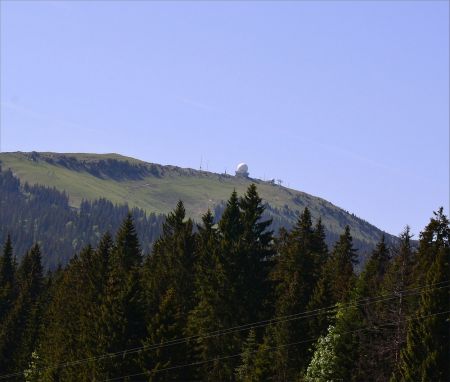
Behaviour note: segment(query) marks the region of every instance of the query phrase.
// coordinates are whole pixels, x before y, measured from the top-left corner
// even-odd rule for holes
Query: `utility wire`
[[[45,367],[37,370],[41,371],[78,365],[91,361],[98,361],[115,357],[128,355],[143,351],[155,350],[161,348],[181,344],[192,340],[201,340],[216,337],[247,330],[252,328],[256,328],[305,318],[309,318],[324,314],[334,313],[338,308],[335,304],[328,307],[308,311],[304,311],[296,314],[276,317],[268,320],[264,320],[245,324],[200,335],[180,338],[167,341],[159,344],[145,345],[138,347],[119,351],[112,353],[107,353],[96,356],[62,363]],[[405,297],[407,297],[423,293],[418,291],[434,286],[440,285],[440,287],[433,288],[428,290],[448,288],[450,281],[441,282],[397,291],[391,294],[380,295],[375,297],[362,299],[340,305],[339,309],[348,309],[360,306],[396,299],[401,294]],[[22,371],[0,376],[0,380],[23,375]],[[409,293],[413,291],[417,292]]]
[[[187,367],[196,366],[212,362],[217,361],[238,357],[243,355],[244,353],[241,352],[236,354],[214,358],[203,361],[199,361],[160,369],[153,372],[153,374]],[[296,342],[274,346],[266,348],[266,350],[271,351],[280,348],[292,346],[310,342],[314,342],[320,339],[322,336],[313,338]],[[427,315],[425,316],[415,317],[403,320],[401,321],[404,322],[427,318],[427,317],[436,316],[448,313],[450,313],[450,310],[445,311]],[[148,372],[143,372],[139,373],[133,374],[113,378],[105,379],[104,382],[108,382],[113,381],[120,380],[124,378],[140,376],[148,374]],[[365,328],[355,330],[348,331],[341,333],[342,335],[349,334],[366,331],[371,329]],[[389,326],[397,323],[395,322],[392,322],[378,326],[380,327]],[[253,354],[259,351],[255,350],[249,353]]]

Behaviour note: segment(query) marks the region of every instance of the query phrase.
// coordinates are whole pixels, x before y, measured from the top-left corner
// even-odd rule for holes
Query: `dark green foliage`
[[[390,259],[390,251],[387,247],[383,236],[372,254],[363,271],[356,281],[354,288],[351,292],[349,305],[343,305],[336,321],[335,333],[339,335],[337,344],[344,349],[340,350],[338,366],[341,370],[345,370],[344,379],[357,381],[386,380],[390,369],[385,367],[383,361],[387,354],[386,344],[392,336],[392,331],[390,327],[385,328],[385,304],[379,302],[381,289]]]
[[[258,345],[256,341],[256,337],[255,330],[252,328],[249,332],[248,336],[244,343],[243,342],[241,357],[241,363],[236,369],[235,373],[236,381],[241,382],[249,382],[258,381],[259,379],[256,374],[257,372],[255,362]]]
[[[347,225],[344,232],[336,243],[331,254],[328,258],[324,254],[318,259],[327,259],[321,263],[324,264],[317,270],[320,274],[312,292],[312,294],[307,306],[308,310],[317,310],[318,315],[315,319],[309,321],[310,334],[314,337],[325,334],[326,330],[332,321],[329,313],[329,309],[338,302],[344,302],[348,301],[350,297],[350,293],[356,279],[353,267],[356,263],[357,259],[350,232],[350,228]]]
[[[145,252],[149,251],[154,241],[160,236],[164,215],[146,214],[142,209],[130,208],[126,205],[116,205],[105,199],[93,201],[82,201],[78,211],[70,207],[68,194],[56,190],[37,185],[31,186],[27,184],[21,185],[9,170],[2,172],[0,167],[0,241],[5,242],[9,231],[15,244],[15,252],[19,258],[36,242],[40,242],[44,255],[43,262],[44,268],[54,269],[60,264],[66,265],[73,254],[79,252],[88,244],[97,245],[103,233],[107,231],[113,232],[117,231],[124,218],[128,213],[132,214],[141,245]]]
[[[321,218],[319,218],[314,228],[312,239],[312,251],[314,254],[314,268],[315,274],[313,279],[317,281],[320,277],[322,268],[328,258],[328,247],[326,241],[326,235],[324,226],[323,226]]]
[[[317,281],[320,267],[326,255],[326,246],[322,239],[321,227],[319,223],[319,232],[315,231],[312,226],[311,216],[309,210],[305,208],[296,225],[286,239],[276,259],[276,264],[272,276],[276,284],[275,294],[276,298],[275,309],[275,316],[280,317],[288,316],[305,311],[312,294],[313,288]],[[300,370],[306,365],[308,345],[306,344],[290,348],[281,347],[276,351],[274,357],[275,361],[272,365],[272,370],[280,380],[291,380],[297,378]],[[284,344],[294,342],[308,335],[308,322],[304,320],[294,320],[279,323],[268,329],[272,333],[265,333],[272,337],[276,347]]]
[[[322,269],[322,273],[317,283],[316,284],[309,302],[306,307],[306,310],[313,311],[318,314],[314,319],[308,320],[309,332],[312,338],[317,338],[326,333],[327,329],[331,323],[334,315],[331,311],[336,302],[333,297],[332,288],[333,290],[332,280],[330,274],[330,268],[324,266]]]
[[[345,230],[329,255],[325,241],[324,228],[319,220],[314,223],[309,210],[305,208],[292,231],[282,230],[275,239],[269,228],[271,222],[264,218],[265,206],[252,185],[241,199],[233,192],[217,225],[211,211],[206,212],[197,228],[186,216],[183,203],[179,202],[162,227],[162,235],[156,242],[150,255],[144,258],[132,215],[128,215],[120,226],[114,240],[108,233],[103,236],[96,247],[86,246],[65,266],[43,277],[40,246],[34,245],[16,266],[13,253],[14,240],[6,239],[0,262],[1,309],[0,332],[0,374],[25,371],[27,380],[36,381],[168,380],[241,381],[325,381],[330,380],[363,381],[446,381],[450,378],[448,366],[450,307],[449,227],[447,217],[439,210],[422,233],[417,254],[411,246],[409,228],[402,233],[399,245],[391,250],[383,236],[360,274],[354,273],[356,254],[349,228]],[[320,334],[325,336],[315,344]]]
[[[37,345],[40,323],[44,306],[40,302],[44,287],[42,270],[40,249],[38,245],[34,245],[25,256],[17,272],[17,296],[1,325],[0,342],[0,370],[7,371],[11,371],[19,369],[23,369],[27,366],[31,356]]]
[[[208,360],[213,358],[218,354],[222,354],[228,351],[229,343],[220,336],[207,336],[207,334],[230,326],[232,318],[227,311],[227,306],[229,306],[225,268],[225,260],[219,250],[219,239],[218,232],[214,225],[212,213],[208,211],[202,218],[203,225],[198,227],[195,273],[195,297],[197,304],[189,314],[187,331],[190,336],[197,337],[191,341],[192,348],[196,353],[197,360]],[[200,373],[205,380],[216,380],[222,378],[224,371],[220,362],[212,362],[199,367]]]
[[[146,304],[148,308],[146,313],[147,331],[147,338],[143,341],[144,345],[156,344],[182,337],[186,332],[187,317],[195,302],[194,295],[195,237],[193,233],[193,222],[189,219],[185,221],[185,211],[183,203],[180,201],[173,212],[169,214],[163,226],[163,234],[156,242],[152,253],[145,263],[143,284],[146,292]],[[154,351],[144,352],[142,356],[142,364],[148,375],[153,380],[177,379],[186,374],[185,370],[176,370],[172,373],[164,373],[154,374],[161,368],[183,362],[188,358],[189,352],[185,343],[178,346],[164,347]]]
[[[15,286],[16,268],[15,259],[13,255],[13,250],[10,235],[8,235],[5,243],[3,249],[3,253],[0,259],[0,324],[4,320],[12,306],[15,295]]]
[[[401,241],[398,247],[394,249],[394,256],[389,265],[384,278],[381,292],[385,295],[392,295],[398,298],[388,300],[383,302],[383,319],[396,323],[390,332],[386,329],[386,336],[392,339],[391,346],[385,347],[389,350],[384,352],[384,362],[388,371],[394,370],[399,363],[400,349],[404,346],[406,339],[406,319],[415,310],[417,298],[416,290],[412,290],[414,282],[413,271],[416,255],[411,245],[411,236],[409,227],[407,226],[400,236]],[[411,292],[404,292],[405,290]]]
[[[413,316],[409,322],[406,342],[406,346],[401,353],[400,374],[399,380],[406,381],[412,380],[419,381],[429,381],[444,382],[450,380],[450,366],[448,362],[448,356],[450,352],[450,295],[448,286],[450,269],[450,247],[439,249],[434,262],[427,273],[426,282],[428,286],[422,295],[417,313],[417,319]]]
[[[111,377],[129,374],[135,371],[138,361],[136,357],[127,357],[126,350],[139,346],[145,334],[144,311],[144,298],[140,276],[142,257],[141,251],[131,215],[129,215],[122,224],[116,236],[115,243],[110,255],[107,280],[101,307],[100,318],[102,332],[100,340],[100,345],[105,353],[114,353],[125,349],[120,364],[113,360],[106,362],[107,375]]]
[[[42,362],[46,364],[56,364],[71,360],[82,358],[92,357],[105,351],[104,340],[105,324],[101,321],[102,307],[105,296],[108,277],[108,266],[113,244],[110,234],[105,234],[97,249],[87,247],[77,256],[72,259],[65,271],[54,276],[51,288],[51,300],[46,317],[46,329],[42,336],[41,345],[37,353]],[[64,380],[89,380],[105,378],[107,376],[104,362],[87,362],[80,365],[45,370],[42,374],[45,380],[59,379]]]
[[[242,290],[237,292],[241,295],[240,303],[246,306],[249,321],[264,318],[264,313],[261,308],[265,302],[265,297],[270,289],[267,281],[273,254],[272,242],[273,238],[273,231],[269,230],[271,223],[271,219],[263,220],[263,215],[265,207],[257,192],[255,184],[251,184],[248,189],[244,197],[240,199],[239,204],[241,211],[241,222],[243,230],[239,244],[242,257],[237,262],[235,271],[239,273],[242,284]]]
[[[434,216],[431,218],[429,223],[420,235],[419,248],[418,247],[417,259],[415,267],[414,278],[417,285],[423,284],[426,277],[426,271],[430,268],[434,261],[440,248],[449,246],[450,235],[449,230],[449,221],[447,217],[443,212],[442,206],[438,211],[433,212]]]
[[[417,313],[411,317],[407,330],[406,345],[402,350],[399,370],[398,381],[448,381],[450,377],[450,369],[448,359],[450,352],[450,295],[449,291],[450,273],[450,246],[449,242],[450,234],[449,222],[441,208],[422,233],[418,253],[418,265],[415,273],[419,275],[425,274],[424,278],[426,286],[425,291],[421,294]],[[432,264],[426,269],[420,268]]]
[[[349,226],[346,226],[344,231],[339,240],[335,245],[327,266],[328,270],[328,274],[331,280],[332,290],[332,297],[335,302],[348,300],[350,291],[355,280],[355,274],[353,268],[353,266],[357,264],[357,258],[356,251],[353,247],[353,244]]]
[[[390,252],[386,244],[384,234],[373,252],[367,263],[363,272],[360,276],[361,283],[358,285],[359,289],[359,295],[367,297],[371,297],[379,291],[389,264],[390,258]]]

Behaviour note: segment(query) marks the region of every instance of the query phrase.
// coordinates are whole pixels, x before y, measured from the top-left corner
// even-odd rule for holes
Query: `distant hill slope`
[[[274,218],[274,228],[293,225],[299,212],[308,206],[314,219],[321,216],[327,232],[328,240],[331,244],[341,234],[346,224],[351,227],[356,246],[366,252],[371,249],[380,238],[383,232],[378,228],[323,199],[298,191],[256,179],[245,179],[229,175],[150,163],[116,154],[89,154],[31,153],[16,152],[12,153],[0,153],[0,164],[4,170],[9,169],[23,183],[45,185],[67,193],[70,206],[78,208],[83,199],[93,201],[104,197],[117,205],[126,203],[131,207],[137,207],[149,213],[165,214],[172,210],[179,199],[184,201],[188,215],[197,220],[209,207],[219,213],[223,204],[235,188],[240,196],[252,182],[256,184],[261,197],[267,202],[269,214]],[[396,237],[386,234],[388,241],[394,241]]]

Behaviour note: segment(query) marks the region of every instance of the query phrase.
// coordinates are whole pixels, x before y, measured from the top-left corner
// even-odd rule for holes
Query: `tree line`
[[[0,164],[0,243],[4,243],[8,234],[10,234],[20,259],[34,243],[38,243],[44,255],[42,260],[44,269],[55,269],[59,266],[65,266],[74,254],[79,252],[86,244],[97,245],[105,231],[116,232],[127,213],[131,212],[143,252],[148,253],[161,233],[165,214],[149,213],[140,208],[132,208],[125,204],[116,204],[104,198],[93,200],[82,200],[80,204],[74,202],[65,191],[37,184],[31,185],[22,181],[9,169],[2,168]],[[111,159],[92,162],[56,154],[48,157],[38,153],[23,154],[31,161],[43,161],[53,165],[61,166],[75,172],[81,171],[103,179],[113,179],[117,181],[142,179],[143,176],[162,177],[169,172],[175,175],[196,176],[194,170],[176,168],[167,166],[135,164]],[[322,214],[342,227],[348,223],[362,234],[352,239],[359,250],[359,258],[363,260],[358,266],[359,271],[374,246],[374,241],[368,238],[378,237],[383,232],[354,215],[349,219],[348,212],[335,208],[320,209]],[[280,228],[292,229],[298,215],[307,205],[307,195],[305,199],[291,195],[298,209],[292,209],[285,205],[282,209],[266,203],[263,219],[271,219],[270,229],[277,233]],[[326,244],[331,247],[339,238],[340,232],[325,224]],[[216,222],[220,219],[226,207],[226,201],[220,201],[213,206],[212,211]],[[386,239],[388,243],[395,244],[395,237],[388,235]]]
[[[91,201],[85,200],[81,202],[79,210],[72,208],[69,203],[69,198],[67,194],[56,189],[38,185],[21,184],[20,180],[9,170],[2,170],[0,166],[0,242],[4,242],[9,232],[15,244],[15,249],[20,258],[34,243],[38,243],[45,254],[43,261],[44,268],[54,270],[60,265],[66,265],[73,254],[80,251],[88,243],[97,245],[105,231],[116,232],[127,213],[131,213],[136,227],[143,250],[149,251],[154,241],[159,237],[165,217],[161,214],[148,214],[140,208],[130,208],[126,205],[116,205],[105,199]]]
[[[218,223],[209,210],[197,227],[186,215],[182,201],[167,217],[150,254],[144,256],[132,216],[128,215],[114,236],[106,232],[96,247],[86,246],[63,267],[44,274],[40,245],[34,244],[18,264],[10,237],[6,238],[0,263],[0,378],[21,381],[201,381],[448,381],[450,377],[448,362],[450,338],[450,296],[449,291],[450,225],[441,207],[421,233],[418,248],[412,247],[409,227],[401,234],[399,245],[391,249],[382,237],[360,275],[353,272],[358,258],[348,226],[331,250],[326,244],[324,229],[320,219],[313,224],[309,210],[305,208],[292,230],[283,229],[276,235],[269,229],[271,222],[264,218],[264,206],[255,186],[251,184],[243,198],[232,192]]]

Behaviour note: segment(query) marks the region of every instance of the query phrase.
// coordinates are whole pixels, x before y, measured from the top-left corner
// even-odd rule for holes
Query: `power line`
[[[178,365],[157,370],[153,372],[154,374],[162,372],[167,371],[193,366],[197,366],[211,362],[224,360],[226,359],[235,358],[243,355],[243,352],[231,355],[219,357],[202,361],[193,362],[188,364]],[[303,343],[314,342],[320,339],[322,336],[313,338],[296,342],[274,346],[266,348],[266,350],[271,351],[280,348],[298,345]],[[406,322],[419,319],[450,313],[450,310],[445,311],[427,315],[425,316],[415,317],[403,320],[402,322]],[[140,373],[132,374],[113,378],[105,379],[104,382],[114,381],[123,379],[123,378],[139,376],[147,374],[147,372],[142,372]],[[366,331],[371,329],[358,329],[356,330],[348,331],[339,333],[343,335]],[[381,327],[392,325],[397,323],[395,322],[391,322],[386,324],[378,326]],[[249,353],[253,354],[259,351],[255,350]]]
[[[273,319],[250,323],[229,328],[207,333],[203,335],[194,336],[175,339],[158,344],[146,345],[126,350],[118,351],[114,353],[107,353],[96,356],[67,362],[38,369],[40,371],[67,367],[85,363],[89,361],[95,361],[114,358],[114,357],[127,354],[127,355],[142,351],[154,350],[159,348],[177,345],[192,340],[197,340],[211,338],[246,330],[251,328],[255,328],[305,318],[310,318],[322,314],[334,313],[337,308],[335,305],[329,307],[312,310],[290,315],[277,317]],[[363,305],[386,301],[397,298],[398,293],[408,292],[428,288],[432,286],[450,283],[450,281],[441,282],[398,291],[392,294],[381,295],[371,298],[362,299],[340,305],[341,309],[357,307]],[[16,372],[4,376],[0,376],[0,380],[10,377],[20,375],[24,372]],[[412,296],[421,293],[418,292],[405,295],[405,297]],[[445,286],[438,288],[434,288],[431,290],[446,288]]]
[[[225,329],[215,331],[196,336],[184,337],[167,341],[159,344],[145,345],[138,347],[119,351],[112,353],[106,353],[96,356],[62,363],[45,367],[37,370],[41,371],[67,367],[82,364],[91,361],[99,361],[112,358],[123,355],[128,355],[143,351],[155,350],[161,348],[181,344],[193,340],[201,340],[221,336],[246,330],[253,328],[257,328],[300,319],[314,317],[323,314],[335,313],[338,308],[336,304],[331,306],[302,312],[290,315],[276,317],[271,319],[254,322],[249,323]],[[382,302],[398,298],[399,296],[408,297],[423,293],[418,291],[434,286],[442,285],[439,287],[433,288],[428,290],[448,288],[450,285],[441,286],[450,283],[450,281],[435,283],[402,290],[389,294],[381,295],[370,298],[366,298],[340,305],[338,309],[347,309],[374,303]],[[23,371],[0,376],[0,380],[16,376],[22,375]],[[414,293],[408,293],[408,292],[417,291]]]

